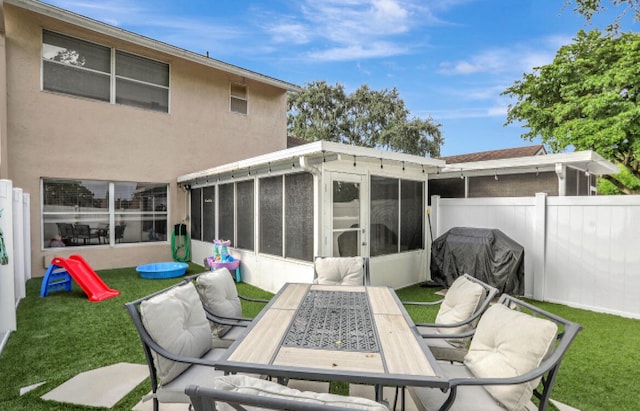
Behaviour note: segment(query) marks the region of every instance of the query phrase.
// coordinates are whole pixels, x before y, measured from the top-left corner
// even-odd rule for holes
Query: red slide
[[[56,257],[51,261],[51,264],[65,268],[70,275],[87,295],[89,300],[93,302],[98,302],[119,295],[119,291],[109,288],[97,274],[80,255],[72,255],[67,259]]]

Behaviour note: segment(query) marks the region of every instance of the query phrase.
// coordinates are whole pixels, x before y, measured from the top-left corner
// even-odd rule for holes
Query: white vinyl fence
[[[21,299],[25,297],[25,289],[26,281],[30,278],[31,270],[30,223],[30,195],[19,188],[13,188],[11,180],[0,180],[0,226],[4,247],[4,251],[8,257],[6,264],[0,264],[0,353],[4,346],[10,333],[16,329],[16,309]]]
[[[544,194],[538,194],[534,197],[497,198],[444,199],[433,195],[431,206],[431,221],[434,239],[454,227],[498,228],[525,248],[525,296],[539,300],[559,303],[571,306],[633,318],[640,318],[640,196],[549,197]]]

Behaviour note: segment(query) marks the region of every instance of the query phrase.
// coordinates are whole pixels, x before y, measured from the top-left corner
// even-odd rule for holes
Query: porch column
[[[561,163],[556,163],[555,166],[555,171],[558,177],[558,195],[561,196],[566,196],[566,165]]]

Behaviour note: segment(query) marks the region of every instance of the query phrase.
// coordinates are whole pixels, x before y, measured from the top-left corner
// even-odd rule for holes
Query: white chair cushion
[[[317,284],[332,285],[364,285],[364,259],[361,257],[327,257],[325,258],[317,258],[315,261],[315,269],[317,276],[315,281]]]
[[[211,334],[208,321],[197,292],[191,282],[187,284],[175,287],[140,304],[140,309],[143,325],[152,338],[164,349],[174,354],[199,358],[211,348]],[[189,364],[176,362],[157,355],[152,351],[158,378],[161,384],[165,384],[171,381],[188,368]]]
[[[496,304],[486,311],[479,322],[464,362],[474,376],[484,378],[506,378],[521,375],[534,369],[540,364],[549,351],[553,349],[557,333],[557,326],[554,322],[540,318],[536,318],[518,311],[512,310],[502,304]],[[539,383],[539,379],[528,383],[513,385],[500,385],[486,386],[485,389],[499,402],[506,408],[510,410],[521,410],[531,398],[533,390]]]
[[[376,411],[388,411],[388,408],[381,404],[369,399],[325,393],[317,393],[309,391],[301,391],[284,386],[277,383],[243,375],[226,375],[228,376],[218,377],[214,380],[214,388],[221,390],[237,392],[250,395],[262,396],[293,400],[310,403],[322,404],[345,408]],[[216,403],[218,411],[233,411],[234,409],[226,404]],[[257,408],[251,407],[247,409],[255,409]]]
[[[481,304],[485,296],[485,288],[481,285],[468,279],[463,276],[459,276],[451,285],[446,294],[438,312],[435,322],[438,324],[453,324],[464,320],[470,317],[478,308]],[[473,324],[467,324],[462,326],[453,328],[438,328],[439,333],[446,335],[447,334],[462,333],[472,328]],[[464,340],[452,338],[447,341],[455,346],[463,346],[467,344]]]
[[[223,371],[217,370],[212,366],[199,365],[194,364],[177,377],[171,381],[157,387],[156,396],[160,403],[190,403],[190,399],[185,392],[185,388],[190,385],[207,385],[217,377],[225,375]],[[213,348],[202,357],[202,359],[213,361],[217,360],[227,351],[224,349],[217,349]],[[160,411],[166,408],[161,406]]]
[[[241,317],[242,313],[242,308],[235,284],[228,269],[221,268],[216,270],[205,273],[197,277],[196,282],[196,286],[203,302],[215,313],[221,316]],[[231,326],[218,324],[211,322],[211,332],[214,339],[222,338],[231,328]]]

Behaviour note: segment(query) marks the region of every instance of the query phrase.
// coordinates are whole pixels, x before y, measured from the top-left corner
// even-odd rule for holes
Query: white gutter
[[[516,172],[555,171],[557,164],[562,164],[574,167],[583,171],[598,175],[611,174],[617,174],[619,171],[618,167],[595,152],[591,150],[568,153],[564,153],[530,156],[505,159],[471,162],[447,164],[441,171],[441,179],[443,174],[458,174],[462,173],[466,176],[471,175],[484,175],[488,172],[500,174],[511,173]]]
[[[408,167],[412,165],[423,168],[426,173],[433,172],[444,167],[446,163],[442,160],[423,157],[407,154],[324,141],[319,141],[302,145],[219,166],[181,176],[177,178],[178,183],[193,181],[197,179],[205,179],[210,176],[232,173],[239,170],[246,170],[288,162],[295,163],[309,167],[309,160],[313,158],[331,161],[337,159],[355,158],[356,162],[376,162],[385,161],[401,163],[405,163]],[[304,157],[304,162],[300,164],[300,157]]]
[[[4,3],[18,7],[71,24],[76,25],[109,36],[189,61],[216,69],[292,92],[300,91],[300,87],[296,85],[214,59],[137,34],[54,6],[33,0],[4,0]]]

